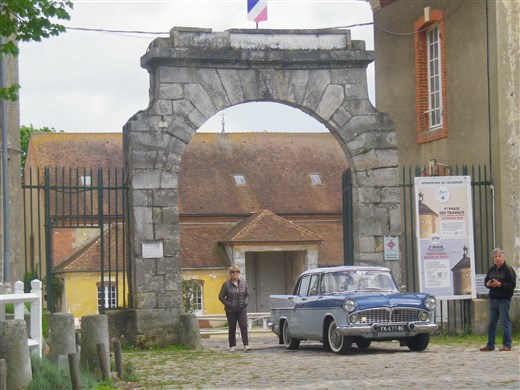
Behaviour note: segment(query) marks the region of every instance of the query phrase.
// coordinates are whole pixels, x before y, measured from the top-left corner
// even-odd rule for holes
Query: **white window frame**
[[[238,174],[236,174],[232,176],[234,176],[235,182],[237,186],[245,186],[247,184],[245,179],[244,175]]]
[[[82,186],[87,187],[91,187],[91,176],[86,175],[84,176],[80,176],[80,178]]]
[[[117,308],[117,288],[115,284],[110,284],[110,291],[109,288],[109,283],[97,287],[98,299],[98,311],[102,307],[106,309],[113,308]],[[102,306],[100,305],[102,297],[102,290],[100,289],[104,289],[104,305]]]
[[[428,97],[428,112],[429,129],[432,130],[443,126],[443,112],[442,89],[442,63],[441,42],[439,25],[434,25],[426,31],[427,51]]]
[[[312,186],[313,185],[322,185],[322,183],[320,175],[318,174],[312,173],[314,174],[309,174],[309,177],[311,181]]]
[[[196,306],[197,308],[198,309],[194,311],[194,314],[198,315],[202,315],[203,313],[203,285],[200,283],[195,283],[190,286],[191,287],[195,287],[195,291],[190,289],[188,299],[190,299],[190,306],[192,307]]]

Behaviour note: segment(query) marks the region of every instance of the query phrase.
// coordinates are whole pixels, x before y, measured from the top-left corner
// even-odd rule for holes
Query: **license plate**
[[[405,331],[405,326],[403,325],[381,325],[379,331],[382,332],[398,332]]]

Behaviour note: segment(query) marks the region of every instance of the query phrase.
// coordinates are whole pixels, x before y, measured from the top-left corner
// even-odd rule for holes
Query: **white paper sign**
[[[155,241],[153,242],[143,242],[142,245],[142,257],[145,258],[162,258],[163,256],[163,242],[161,241]]]

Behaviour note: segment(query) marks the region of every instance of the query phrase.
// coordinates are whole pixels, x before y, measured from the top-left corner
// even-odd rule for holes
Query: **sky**
[[[47,127],[68,132],[121,132],[124,125],[135,113],[146,108],[149,102],[149,80],[147,71],[140,67],[140,58],[154,38],[167,37],[171,27],[195,27],[212,28],[215,33],[233,28],[256,28],[255,22],[247,21],[247,0],[80,0],[75,1],[70,20],[59,22],[67,27],[78,28],[148,32],[144,34],[84,31],[71,29],[57,37],[52,37],[39,42],[21,43],[19,60],[21,89],[20,96],[21,124],[38,128]],[[268,20],[259,24],[259,28],[272,29],[306,29],[339,27],[372,22],[372,14],[368,2],[360,0],[268,0]],[[224,116],[226,131],[327,131],[323,125],[295,108],[273,103],[249,103],[235,106],[219,112],[202,126],[198,131],[221,131]],[[352,40],[365,40],[367,50],[373,50],[373,36],[372,25],[350,28]],[[367,70],[370,100],[374,103],[373,63]]]

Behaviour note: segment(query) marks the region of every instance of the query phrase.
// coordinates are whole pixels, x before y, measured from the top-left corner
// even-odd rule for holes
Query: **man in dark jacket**
[[[236,325],[238,321],[245,352],[250,349],[248,343],[247,314],[247,307],[249,300],[249,294],[246,282],[239,279],[240,269],[238,266],[234,265],[229,268],[230,279],[223,283],[219,296],[219,300],[224,304],[229,328],[228,338],[230,351],[234,352],[236,348]]]
[[[503,345],[500,351],[511,351],[512,345],[512,335],[511,322],[509,316],[509,312],[511,301],[516,285],[516,274],[514,270],[510,265],[506,264],[503,251],[499,248],[495,248],[492,252],[494,265],[489,270],[484,280],[484,284],[489,290],[489,309],[488,340],[487,345],[479,349],[482,351],[491,351],[495,349],[496,328],[499,317],[502,323],[503,335]]]

